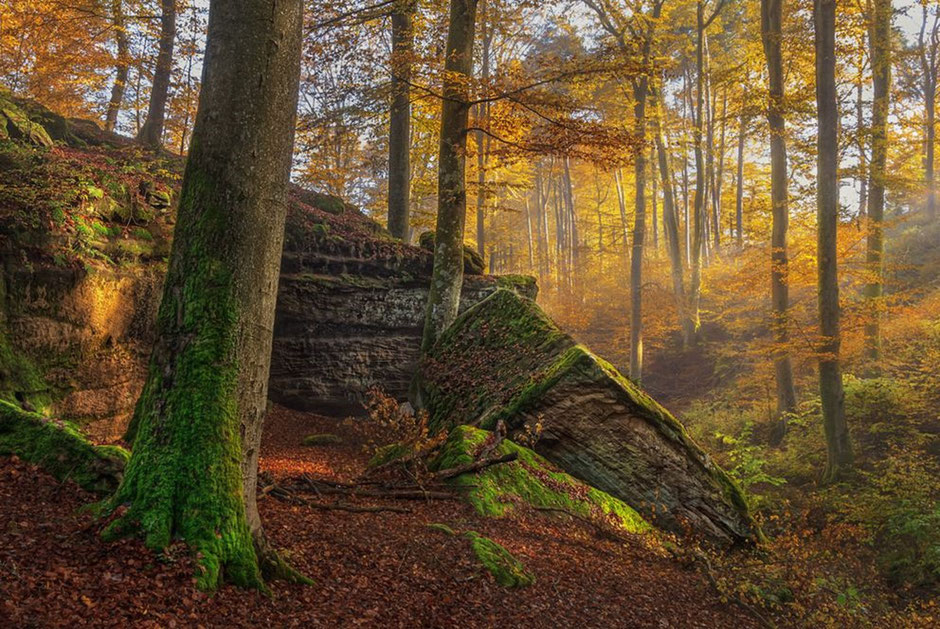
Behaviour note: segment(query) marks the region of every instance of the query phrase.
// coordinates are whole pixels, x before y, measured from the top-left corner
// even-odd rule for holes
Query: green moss
[[[96,446],[90,443],[78,429],[69,422],[47,419],[37,414],[28,412],[6,401],[0,400],[0,454],[14,455],[40,466],[60,480],[71,479],[88,491],[106,493],[114,490],[118,485],[129,456],[125,449],[115,446]]]
[[[430,523],[426,526],[432,530],[441,532],[449,536],[456,536],[457,534],[452,528],[445,524],[441,523]]]
[[[379,447],[366,466],[370,468],[378,467],[399,458],[409,455],[413,450],[410,446],[400,443],[394,443]]]
[[[502,546],[488,538],[484,537],[473,531],[468,531],[464,535],[470,542],[473,551],[479,561],[487,571],[491,573],[499,584],[508,587],[522,587],[532,585],[535,581],[535,577],[525,569],[524,565]]]
[[[27,357],[13,348],[10,342],[4,326],[0,325],[0,399],[16,403],[27,403],[40,412],[45,412],[52,405],[52,399],[49,388],[43,379],[40,369]]]
[[[232,266],[216,245],[219,234],[225,234],[230,217],[216,202],[220,196],[212,179],[193,168],[200,147],[193,146],[181,201],[174,246],[175,263],[170,265],[157,323],[159,339],[152,356],[148,378],[137,405],[128,435],[135,446],[122,484],[107,506],[112,510],[125,503],[130,508],[103,532],[107,539],[139,531],[149,548],[162,549],[179,537],[195,551],[200,569],[196,576],[199,587],[210,591],[225,582],[264,589],[258,557],[246,517],[241,475],[242,443],[238,403],[239,367],[236,358],[240,332],[238,304]]]
[[[302,445],[307,446],[314,446],[337,445],[342,443],[344,441],[338,435],[330,433],[322,433],[318,434],[312,434],[305,437],[302,441]]]
[[[516,454],[517,460],[488,467],[475,474],[465,474],[450,481],[458,487],[465,487],[467,500],[484,516],[502,517],[522,506],[558,508],[631,533],[648,532],[652,527],[630,506],[600,490],[591,487],[558,470],[538,454],[505,439],[496,450],[497,455]],[[492,433],[469,426],[460,426],[452,430],[432,468],[445,469],[472,462],[485,443],[493,438]]]

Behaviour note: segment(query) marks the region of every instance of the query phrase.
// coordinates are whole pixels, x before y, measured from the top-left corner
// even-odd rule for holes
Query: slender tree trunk
[[[744,152],[746,140],[748,122],[743,110],[739,120],[739,130],[737,150],[736,196],[735,217],[735,229],[736,243],[739,250],[743,250],[743,205],[744,187],[743,183],[744,169]]]
[[[871,131],[872,153],[870,165],[870,190],[868,200],[867,243],[867,266],[868,280],[865,290],[868,313],[868,320],[865,327],[866,345],[866,355],[872,363],[871,368],[877,371],[877,362],[881,360],[881,345],[880,322],[883,305],[884,247],[884,214],[887,144],[887,120],[889,112],[891,73],[891,23],[892,11],[891,0],[873,0],[874,13],[870,17],[870,52],[873,81],[872,127]]]
[[[527,250],[528,254],[528,266],[527,270],[531,273],[535,267],[534,266],[533,237],[532,223],[529,199],[528,195],[523,197],[524,203],[524,210],[526,225]]]
[[[153,79],[147,116],[136,139],[140,142],[151,147],[157,147],[161,145],[165,121],[165,114],[173,65],[173,54],[176,32],[176,0],[161,0],[161,31],[157,61]]]
[[[781,442],[786,431],[787,415],[795,410],[797,401],[789,350],[789,297],[787,236],[789,215],[788,210],[788,175],[785,120],[784,68],[781,49],[783,0],[761,0],[761,18],[763,46],[768,70],[769,100],[767,114],[770,132],[772,224],[771,255],[771,282],[772,326],[774,342],[774,359],[778,419],[771,432],[771,442],[777,444]]]
[[[935,80],[925,81],[925,110],[926,114],[925,145],[925,185],[927,192],[927,215],[932,219],[936,217],[935,155],[936,115],[936,94]]]
[[[703,0],[697,2],[696,55],[697,87],[695,106],[693,132],[693,145],[695,160],[695,186],[692,216],[693,226],[691,261],[692,266],[691,277],[689,315],[694,325],[693,343],[697,340],[700,326],[699,314],[701,291],[701,271],[702,257],[705,235],[704,227],[705,199],[705,163],[703,151],[704,97],[705,88],[704,59],[705,18]]]
[[[860,60],[858,71],[859,72],[856,85],[856,115],[859,168],[859,204],[858,217],[860,222],[867,216],[868,182],[868,176],[865,141],[866,131],[864,117],[863,78],[863,60]]]
[[[391,92],[392,98],[389,119],[388,229],[393,237],[406,241],[409,236],[410,188],[411,169],[410,164],[411,121],[410,88],[414,50],[414,39],[413,18],[416,8],[415,0],[406,0],[397,4],[391,18],[392,26]]]
[[[630,379],[637,383],[642,382],[643,356],[642,273],[646,219],[646,179],[647,161],[645,151],[641,149],[635,156],[635,209],[630,279],[631,293],[631,332],[630,355]],[[646,107],[648,80],[645,76],[634,80],[634,112],[635,136],[642,143],[646,136]]]
[[[625,200],[625,193],[623,188],[622,175],[620,168],[614,170],[616,189],[621,220],[623,243],[623,248],[625,257],[629,252],[629,238],[628,221]]]
[[[651,174],[650,178],[652,187],[651,192],[652,227],[653,245],[654,254],[658,256],[659,242],[658,215],[658,181],[655,172],[657,162],[655,142],[651,149],[649,164]]]
[[[835,41],[836,0],[814,0],[814,33],[816,57],[816,80],[818,133],[817,146],[818,299],[820,323],[819,371],[820,393],[827,448],[827,465],[822,477],[824,483],[840,479],[852,466],[853,456],[845,414],[840,359],[841,340],[837,248],[838,224],[838,127],[839,121],[835,75],[836,56]]]
[[[123,0],[112,0],[111,4],[112,12],[112,22],[117,52],[115,67],[115,80],[113,85],[106,115],[105,129],[111,132],[115,129],[121,107],[122,107],[129,69],[129,47],[123,5]]]
[[[427,305],[422,347],[427,352],[457,316],[463,277],[463,239],[466,216],[466,151],[469,110],[469,80],[472,75],[473,53],[477,0],[451,0],[446,50],[441,123],[438,192],[438,208],[433,271]]]
[[[724,181],[725,157],[727,122],[727,86],[723,87],[722,108],[720,123],[718,158],[716,178],[715,185],[713,191],[713,220],[715,228],[713,233],[715,251],[720,250],[721,240],[722,192]]]
[[[676,207],[676,196],[674,192],[672,172],[662,122],[663,110],[658,91],[651,91],[652,106],[655,112],[654,123],[654,137],[657,150],[658,163],[663,192],[663,220],[665,241],[670,261],[673,290],[681,332],[683,348],[687,348],[691,342],[694,331],[694,324],[688,315],[688,306],[683,277],[683,265]]]
[[[129,436],[135,445],[122,484],[110,502],[113,507],[129,503],[129,510],[107,529],[108,536],[139,528],[150,548],[163,548],[179,537],[199,553],[198,585],[211,590],[224,581],[263,588],[262,577],[296,577],[266,543],[256,505],[258,450],[265,407],[295,121],[301,56],[302,4],[299,0],[213,0],[210,10],[203,86],[191,150],[184,175],[178,217],[147,381],[137,405]]]
[[[483,131],[476,131],[477,164],[476,225],[476,233],[477,247],[480,254],[484,256],[485,238],[486,175],[488,158],[489,138]],[[490,48],[492,37],[492,29],[487,22],[486,10],[487,6],[486,0],[481,0],[481,25],[482,53],[481,77],[484,87],[488,84],[490,76]],[[488,125],[489,113],[489,103],[477,103],[477,114],[478,124],[485,129]]]

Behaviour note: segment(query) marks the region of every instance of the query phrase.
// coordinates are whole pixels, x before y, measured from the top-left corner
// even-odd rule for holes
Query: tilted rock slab
[[[610,365],[560,330],[534,302],[511,291],[500,290],[467,310],[444,335],[422,363],[424,393],[433,426],[442,429],[470,423],[490,430],[504,420],[511,436],[524,434],[537,439],[533,450],[573,476],[627,503],[655,526],[677,533],[690,532],[724,545],[757,539],[761,535],[736,484],[689,436],[673,416]]]

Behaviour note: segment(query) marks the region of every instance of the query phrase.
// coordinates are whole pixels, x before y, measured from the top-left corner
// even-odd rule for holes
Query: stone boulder
[[[613,367],[559,329],[533,301],[510,291],[498,291],[461,314],[422,363],[423,393],[433,427],[444,430],[468,423],[490,430],[503,419],[511,436],[523,434],[536,439],[533,450],[574,477],[625,502],[656,526],[679,534],[689,531],[722,545],[756,540],[760,534],[739,488],[688,435],[679,421]]]

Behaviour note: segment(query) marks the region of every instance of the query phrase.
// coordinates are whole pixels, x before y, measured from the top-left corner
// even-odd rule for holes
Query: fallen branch
[[[385,512],[408,513],[412,513],[411,509],[393,506],[371,506],[351,505],[342,503],[324,504],[313,502],[298,496],[286,489],[275,484],[263,487],[260,493],[263,495],[270,495],[280,500],[310,507],[310,508],[324,510],[340,510],[349,512],[370,513]]]
[[[518,452],[512,452],[505,455],[492,459],[484,459],[439,471],[433,474],[432,478],[439,480],[443,480],[451,478],[467,473],[475,472],[490,466],[513,461],[518,458]]]

